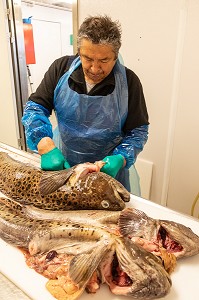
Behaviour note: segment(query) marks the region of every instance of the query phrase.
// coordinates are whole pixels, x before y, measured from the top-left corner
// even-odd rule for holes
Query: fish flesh
[[[130,296],[135,299],[154,299],[163,297],[169,293],[172,283],[169,275],[164,268],[160,259],[137,245],[128,238],[116,238],[115,252],[110,250],[108,255],[106,255],[100,264],[99,268],[101,272],[102,280],[108,284],[112,293],[116,295],[121,295]]]
[[[28,253],[24,253],[26,259],[26,263],[30,268],[35,270],[35,271],[43,276],[45,276],[48,280],[46,284],[46,289],[57,299],[62,300],[64,299],[71,300],[79,298],[82,293],[83,293],[86,288],[90,289],[92,284],[91,282],[93,277],[89,280],[87,284],[81,288],[70,279],[69,274],[69,267],[71,259],[75,256],[64,254],[57,254],[54,250],[46,254],[38,254],[31,257]],[[97,279],[95,279],[95,286],[97,282]],[[99,284],[98,287],[99,289]]]
[[[123,236],[128,236],[131,240],[140,245],[149,251],[161,256],[160,250],[163,248],[169,253],[173,254],[177,259],[182,257],[186,257],[195,255],[199,253],[199,236],[194,233],[191,229],[182,224],[175,222],[167,220],[162,220],[154,219],[148,216],[142,211],[132,208],[126,208],[121,212],[119,220],[119,224],[120,232]]]
[[[90,167],[84,164],[60,171],[44,171],[32,165],[23,163],[12,158],[6,152],[0,152],[0,191],[6,196],[23,204],[32,205],[47,210],[95,210],[95,209],[116,211],[121,210],[125,207],[125,202],[130,201],[130,193],[116,180],[110,176],[102,172],[85,172],[85,168],[89,169]]]
[[[90,228],[87,226],[78,226],[78,224],[73,224],[73,226],[65,227],[65,229],[61,228],[52,229],[46,236],[46,234],[38,235],[31,240],[28,253],[25,254],[27,265],[36,271],[49,279],[46,287],[52,295],[53,295],[58,299],[66,299],[71,300],[76,299],[83,293],[86,288],[90,289],[93,284],[89,283],[95,279],[95,284],[98,280],[96,273],[96,269],[104,256],[114,242],[114,236],[105,232],[100,231],[100,229]],[[73,279],[73,267],[74,265],[78,266],[78,278]],[[60,247],[60,240],[65,247]],[[38,248],[38,245],[43,246]]]

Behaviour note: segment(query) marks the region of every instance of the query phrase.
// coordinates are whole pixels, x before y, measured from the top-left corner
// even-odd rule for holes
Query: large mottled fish
[[[106,174],[101,172],[93,172],[85,174],[84,170],[85,168],[82,163],[83,171],[80,165],[61,171],[44,171],[34,166],[17,161],[12,158],[5,152],[0,152],[0,191],[5,195],[24,204],[31,204],[39,208],[55,210],[78,210],[83,209],[118,210],[122,210],[125,206],[125,202],[130,201],[130,194],[118,181]],[[83,174],[81,177],[81,171]]]
[[[154,219],[148,216],[142,211],[136,209],[130,208],[126,208],[121,212],[119,220],[119,225],[121,234],[130,238],[136,243],[143,247],[147,250],[156,254],[156,255],[160,254],[160,249],[163,248],[169,253],[174,254],[177,258],[195,255],[199,253],[199,237],[189,228],[179,223],[167,220],[162,220]]]

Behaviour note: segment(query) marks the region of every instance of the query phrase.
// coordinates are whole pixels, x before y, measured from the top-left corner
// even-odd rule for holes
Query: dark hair
[[[118,21],[112,21],[111,18],[105,15],[106,16],[98,16],[88,17],[84,20],[79,29],[77,39],[77,44],[78,52],[81,46],[81,42],[83,38],[90,40],[92,43],[97,44],[105,44],[112,45],[112,46],[117,58],[119,50],[121,46],[121,26]]]

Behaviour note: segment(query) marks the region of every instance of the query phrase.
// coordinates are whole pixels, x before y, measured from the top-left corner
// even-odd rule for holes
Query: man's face
[[[79,54],[81,59],[83,71],[84,73],[85,79],[87,82],[95,84],[100,82],[106,77],[107,77],[112,70],[115,64],[116,60],[115,54],[111,45],[94,44],[90,41],[86,39],[83,39],[81,43],[81,48],[80,46]]]

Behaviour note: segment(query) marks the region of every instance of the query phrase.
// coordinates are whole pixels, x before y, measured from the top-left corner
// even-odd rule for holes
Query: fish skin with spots
[[[130,193],[118,181],[106,174],[101,172],[93,172],[81,176],[80,165],[72,167],[72,168],[59,171],[44,171],[30,164],[26,164],[14,159],[5,152],[0,152],[0,190],[4,195],[27,205],[31,204],[38,208],[49,210],[99,210],[103,210],[118,211],[124,209],[126,202],[130,201]]]

